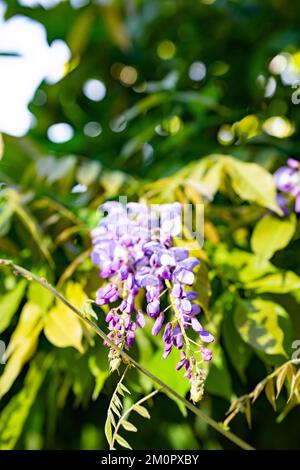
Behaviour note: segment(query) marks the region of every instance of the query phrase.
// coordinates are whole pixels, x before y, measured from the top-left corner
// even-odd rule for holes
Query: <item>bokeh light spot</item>
[[[63,123],[57,123],[50,126],[47,131],[47,135],[50,141],[57,144],[64,143],[72,139],[74,135],[74,132],[73,128],[70,124],[61,122]]]
[[[137,71],[134,67],[130,66],[124,66],[120,72],[120,79],[122,83],[126,86],[131,86],[136,82],[138,74],[137,75]]]
[[[106,94],[106,88],[103,82],[99,80],[95,79],[89,79],[84,83],[83,88],[83,92],[86,97],[93,101],[97,102],[103,100]]]
[[[206,75],[206,71],[207,71],[205,64],[202,62],[199,61],[192,63],[189,69],[189,78],[194,81],[200,81],[204,79]]]
[[[90,122],[88,122],[84,127],[84,134],[89,137],[94,138],[98,137],[101,133],[102,132],[102,128],[100,124],[98,122],[92,121]]]
[[[164,60],[168,60],[172,58],[175,54],[176,50],[176,46],[175,45],[172,41],[166,40],[165,40],[160,43],[159,44],[157,48],[157,53],[160,58]]]
[[[234,133],[231,126],[227,124],[225,124],[221,126],[218,132],[217,138],[220,143],[225,146],[228,145],[232,144],[234,140]]]
[[[294,132],[295,129],[294,126],[287,118],[279,116],[275,116],[268,118],[263,124],[263,130],[268,134],[275,137],[280,138],[285,138],[291,136]]]

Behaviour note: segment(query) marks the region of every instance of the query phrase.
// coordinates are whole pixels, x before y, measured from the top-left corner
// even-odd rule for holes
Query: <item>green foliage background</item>
[[[93,298],[101,280],[89,260],[90,240],[89,231],[97,222],[96,210],[100,202],[123,195],[134,201],[141,197],[148,201],[205,203],[205,242],[203,248],[192,242],[190,249],[203,260],[196,284],[206,315],[206,322],[217,339],[201,409],[218,421],[223,421],[230,402],[252,390],[260,380],[291,358],[293,340],[300,339],[300,259],[299,224],[295,217],[283,218],[275,200],[275,189],[271,174],[291,156],[299,157],[300,107],[291,102],[292,89],[270,70],[269,63],[276,54],[288,53],[300,75],[300,14],[298,2],[249,0],[239,1],[142,0],[91,2],[77,10],[66,0],[47,12],[41,7],[32,9],[19,6],[17,0],[9,0],[6,17],[21,14],[44,23],[50,41],[64,38],[73,53],[64,78],[55,85],[42,84],[30,106],[37,123],[23,139],[4,136],[5,152],[0,164],[1,193],[0,212],[0,256],[10,259],[47,278],[81,309],[86,297]],[[108,404],[117,380],[116,374],[108,377],[107,350],[83,325],[39,287],[20,280],[4,269],[0,274],[0,338],[8,344],[9,361],[0,367],[0,448],[37,449],[105,449],[104,425]],[[149,406],[151,421],[135,416],[134,423],[140,431],[130,435],[131,446],[138,449],[229,449],[233,445],[162,393]],[[299,448],[300,418],[299,378],[293,384],[287,374],[286,386],[278,398],[276,413],[266,399],[273,401],[269,386],[266,397],[262,394],[252,408],[252,430],[247,427],[244,407],[230,425],[232,430],[258,448]],[[188,382],[175,372],[176,352],[165,362],[161,361],[160,341],[152,338],[149,325],[139,336],[132,355],[183,395],[187,394]],[[74,138],[63,145],[49,142],[46,128],[57,122],[68,122],[75,130]],[[90,78],[102,79],[108,90],[100,104],[87,99],[82,92],[83,84]],[[135,400],[149,392],[152,383],[132,370],[125,380]],[[203,81],[189,79],[190,64],[200,60],[206,64],[207,72]],[[125,66],[135,67],[137,81],[128,86],[118,75]],[[96,138],[87,137],[82,130],[91,121],[100,122],[103,132]],[[281,135],[274,136],[266,123],[273,117],[281,117],[284,129]],[[266,97],[265,85],[272,78],[276,84],[276,92]],[[87,191],[78,194],[71,191],[76,184],[87,185]],[[286,409],[286,402],[292,387],[294,395]],[[104,327],[103,312],[99,311],[99,325]],[[230,139],[222,139],[225,130]],[[41,106],[41,95],[47,101]]]

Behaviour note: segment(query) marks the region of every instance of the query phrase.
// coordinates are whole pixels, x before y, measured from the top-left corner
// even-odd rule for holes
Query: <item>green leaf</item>
[[[162,351],[158,350],[152,357],[153,358],[144,363],[145,367],[166,383],[172,388],[173,388],[184,397],[189,389],[189,384],[188,380],[181,380],[176,370],[176,366],[180,358],[179,352],[174,349],[171,353],[166,359],[162,359]],[[176,402],[179,408],[185,417],[186,410],[184,406],[179,401],[175,399],[170,395],[167,395]]]
[[[255,163],[246,163],[232,157],[228,156],[224,157],[226,173],[230,176],[233,189],[240,197],[242,199],[256,203],[273,211],[281,215],[282,212],[276,201],[276,190],[273,177],[270,173],[261,166]]]
[[[233,312],[230,311],[225,313],[224,319],[222,325],[222,329],[225,347],[230,360],[230,361],[239,374],[243,381],[246,381],[245,369],[249,363],[252,354],[251,349],[241,338],[234,324],[233,317]]]
[[[257,399],[264,389],[265,385],[266,384],[262,381],[257,384],[254,390],[252,401],[254,403]]]
[[[246,408],[245,412],[248,425],[251,430],[252,425],[251,408],[250,399],[247,399],[246,404]]]
[[[265,393],[268,400],[273,407],[274,411],[276,411],[276,406],[275,391],[273,379],[269,379],[266,385],[265,389]]]
[[[257,223],[254,229],[251,239],[251,246],[254,253],[262,259],[268,260],[273,256],[275,252],[286,247],[292,238],[295,232],[297,223],[295,215],[293,214],[288,218],[281,219],[272,214],[268,214]]]
[[[121,423],[124,429],[131,432],[137,432],[137,428],[131,423],[129,421],[123,420],[122,419]]]
[[[137,412],[140,415],[145,418],[150,419],[150,415],[147,409],[144,407],[140,405],[135,405],[133,408],[133,410]]]
[[[115,436],[116,441],[117,441],[121,446],[129,449],[132,450],[132,448],[129,444],[124,438],[117,434]]]
[[[115,403],[111,403],[111,408],[113,411],[117,416],[119,418],[121,417],[121,413],[120,412],[116,406]]]
[[[217,192],[220,186],[222,179],[222,175],[224,167],[224,165],[223,161],[219,161],[219,162],[214,163],[208,170],[205,175],[201,178],[201,182],[209,188],[211,192],[212,196],[214,196]]]
[[[293,396],[294,395],[298,397],[299,399],[299,393],[298,388],[300,384],[300,368],[292,377],[290,388],[290,392],[288,400],[289,403],[290,401]]]
[[[94,353],[91,357],[90,355],[88,362],[89,368],[91,372],[95,379],[95,385],[92,396],[92,400],[96,400],[102,390],[106,380],[109,375],[106,353],[103,348],[98,348],[100,349]]]
[[[236,282],[237,281],[244,283],[251,281],[271,273],[277,272],[277,269],[268,261],[259,259],[256,255],[242,250],[236,249],[231,250],[229,247],[224,244],[219,244],[213,255],[213,261],[214,263],[226,278]]]
[[[44,331],[46,337],[54,346],[62,348],[73,346],[75,348],[80,352],[83,352],[81,341],[82,341],[82,327],[80,321],[70,309],[63,305],[58,305],[51,310],[47,316]]]
[[[208,376],[206,380],[205,387],[206,391],[214,395],[222,397],[229,401],[231,400],[233,396],[231,379],[228,368],[224,352],[220,345],[216,345],[212,347],[213,351],[213,359],[210,365],[209,372]]]
[[[31,362],[30,368],[26,376],[24,386],[21,391],[14,395],[2,411],[0,417],[0,450],[9,450],[13,449],[23,429],[23,427],[31,409],[49,366],[50,358],[42,358],[39,356]]]
[[[38,342],[38,338],[43,326],[41,309],[37,305],[28,302],[23,308],[18,324],[7,347],[6,356],[8,360],[3,373],[0,378],[0,398],[4,396],[9,390],[21,371],[24,365],[33,355],[36,349]]]
[[[87,45],[92,24],[95,18],[91,9],[85,9],[81,14],[77,16],[76,20],[72,23],[67,39],[68,46],[69,46],[72,53],[73,58],[77,59],[83,54],[85,50]]]
[[[202,261],[195,271],[195,281],[193,286],[194,290],[198,293],[198,300],[201,307],[207,312],[210,298],[211,296],[211,287],[208,275],[208,270],[207,265]]]
[[[284,336],[290,326],[290,320],[285,310],[279,305],[273,302],[257,298],[250,301],[242,300],[238,301],[234,314],[234,322],[237,329],[243,340],[252,347],[269,355],[282,355],[286,356],[286,352],[284,346]]]
[[[104,430],[106,438],[110,446],[111,446],[112,440],[112,428],[111,417],[111,413],[109,413],[106,420]]]
[[[55,266],[54,265],[53,260],[51,256],[44,238],[37,221],[33,215],[28,209],[25,204],[22,203],[21,197],[15,190],[9,189],[7,193],[8,200],[12,206],[16,215],[22,223],[27,229],[38,250],[40,251],[48,262],[51,267]]]
[[[10,324],[13,317],[16,312],[23,297],[26,286],[26,280],[24,279],[19,281],[13,289],[6,294],[3,295],[0,300],[0,333],[2,333]]]
[[[288,365],[287,365],[283,367],[282,368],[276,378],[276,400],[280,394],[281,391],[287,375],[288,369]]]
[[[4,237],[9,231],[11,226],[12,216],[14,212],[13,208],[9,201],[8,202],[4,202],[0,208],[0,237]],[[0,158],[1,160],[1,155]],[[1,189],[1,184],[0,187]]]
[[[56,305],[52,308],[46,317],[44,331],[45,335],[50,342],[56,346],[63,348],[72,346],[82,353],[83,352],[82,341],[83,330],[81,322],[74,312],[61,302],[57,301]],[[66,298],[75,306],[80,309],[87,299],[87,297],[82,289],[81,285],[73,282],[68,282],[66,289]]]
[[[131,393],[129,389],[122,383],[120,383],[119,386],[124,392],[130,395],[131,395]]]
[[[278,293],[282,294],[291,292],[300,288],[300,277],[291,271],[279,271],[279,272],[272,274],[267,275],[259,279],[246,283],[245,286],[246,289],[252,289],[259,293],[269,292],[272,293]]]
[[[29,284],[27,296],[29,301],[30,301],[38,305],[45,313],[53,302],[53,294],[39,284],[35,282],[33,282]]]

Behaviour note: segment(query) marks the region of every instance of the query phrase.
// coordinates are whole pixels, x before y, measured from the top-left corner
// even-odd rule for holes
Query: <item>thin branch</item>
[[[113,440],[111,441],[110,442],[109,437],[107,433],[106,434],[106,429],[109,423],[109,428],[111,429],[111,418],[113,415],[113,411],[116,397],[117,397],[119,387],[120,387],[127,373],[129,366],[130,365],[127,365],[115,389],[111,397],[107,413],[107,417],[105,425],[105,431],[106,437],[109,443],[110,449],[111,450],[113,450]]]
[[[137,405],[140,405],[158,393],[162,391],[162,387],[153,391],[144,397],[139,400],[131,406],[124,413],[119,419],[114,431],[111,445],[111,449],[113,449],[116,437],[117,434],[120,427],[125,419],[134,409]]]
[[[0,259],[0,267],[5,266],[14,270],[16,274],[18,274],[30,281],[33,280],[38,283],[54,295],[58,299],[71,309],[76,315],[94,330],[97,335],[119,353],[126,363],[130,363],[170,395],[181,402],[184,406],[214,429],[241,448],[245,450],[254,450],[253,447],[231,432],[226,430],[219,424],[200,410],[190,402],[139,363],[128,354],[113,343],[113,342],[93,321],[88,318],[77,308],[72,304],[61,294],[47,282],[47,280],[39,277],[33,273],[22,267],[13,263],[11,260],[4,259]]]

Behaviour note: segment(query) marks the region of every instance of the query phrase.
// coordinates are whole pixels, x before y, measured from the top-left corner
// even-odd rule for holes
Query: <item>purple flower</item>
[[[201,354],[204,361],[211,361],[212,357],[212,351],[208,349],[203,346],[201,346],[200,349]]]
[[[153,336],[157,336],[160,331],[162,328],[164,320],[164,314],[161,312],[157,318],[153,326],[152,331]]]
[[[199,333],[200,332],[204,329],[203,328],[199,321],[195,318],[192,318],[191,320],[191,324],[194,331]]]
[[[93,250],[91,257],[94,264],[99,267],[101,277],[109,282],[98,290],[96,296],[96,303],[100,306],[115,303],[114,307],[105,315],[109,331],[108,337],[121,348],[129,349],[134,343],[136,329],[145,327],[146,322],[144,314],[141,310],[136,310],[136,296],[141,292],[141,298],[145,298],[145,312],[153,319],[152,335],[157,336],[164,327],[162,338],[164,346],[163,359],[167,358],[173,349],[181,351],[181,358],[175,369],[185,368],[185,375],[191,382],[192,389],[202,384],[203,373],[200,362],[211,359],[211,351],[198,344],[198,351],[194,351],[191,345],[196,343],[189,338],[189,332],[204,343],[213,341],[213,336],[204,329],[196,317],[202,310],[196,302],[198,296],[196,292],[190,289],[195,279],[194,270],[199,263],[197,259],[189,256],[189,252],[185,247],[175,247],[173,237],[180,234],[182,224],[181,215],[182,207],[179,203],[157,206],[154,211],[143,204],[135,203],[121,204],[115,201],[108,201],[102,207],[104,214],[98,227],[92,231]],[[109,350],[110,369],[115,370],[120,365],[121,359],[113,348]],[[196,359],[197,352],[201,354],[202,358]]]
[[[176,268],[173,275],[176,281],[178,281],[183,284],[188,285],[192,285],[194,281],[194,275],[192,271],[183,267],[180,267]]]
[[[155,299],[147,305],[147,313],[148,313],[150,317],[155,317],[159,314],[160,310],[160,303],[158,299]]]
[[[300,162],[290,157],[287,161],[287,166],[280,167],[275,173],[274,176],[275,183],[278,190],[294,198],[294,210],[296,213],[300,213]],[[289,215],[288,203],[288,199],[283,195],[280,192],[277,196],[278,205],[282,208],[284,215]]]
[[[203,342],[208,343],[213,342],[214,340],[214,336],[210,333],[203,329],[200,332],[200,337]]]
[[[103,305],[108,304],[108,303],[117,301],[119,299],[119,295],[118,290],[116,286],[112,284],[109,284],[102,288],[101,288],[97,291],[96,302],[99,306]]]
[[[143,328],[145,326],[146,322],[145,318],[143,314],[139,309],[136,315],[136,322],[139,327]]]

